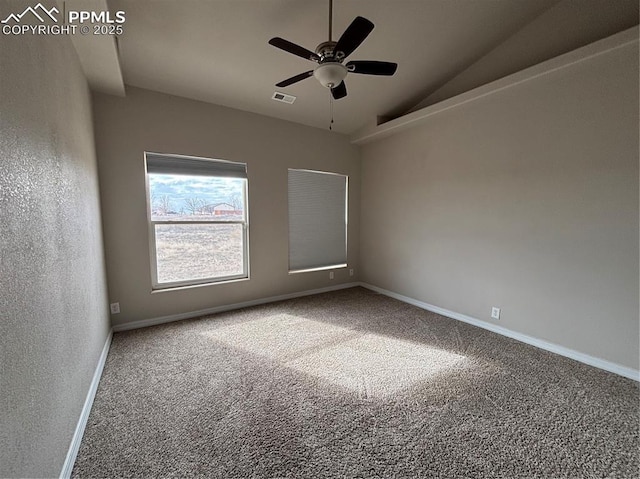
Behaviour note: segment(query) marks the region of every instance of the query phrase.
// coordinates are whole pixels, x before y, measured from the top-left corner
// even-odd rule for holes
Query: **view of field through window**
[[[169,283],[242,276],[245,271],[244,260],[244,223],[246,219],[245,197],[246,179],[234,178],[149,173],[149,202],[155,240],[157,283]]]

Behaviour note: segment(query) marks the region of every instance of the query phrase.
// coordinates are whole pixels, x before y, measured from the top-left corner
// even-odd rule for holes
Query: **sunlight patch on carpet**
[[[421,344],[343,327],[286,314],[281,314],[265,318],[221,327],[202,334],[241,350],[267,357],[297,371],[326,380],[355,392],[362,397],[381,397],[397,392],[417,383],[459,367],[466,358],[460,355]]]

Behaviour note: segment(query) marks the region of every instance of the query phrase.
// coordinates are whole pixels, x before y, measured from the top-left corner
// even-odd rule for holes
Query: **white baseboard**
[[[77,424],[72,439],[60,476],[61,479],[66,479],[70,477],[80,446],[90,412],[96,393],[112,340],[113,331],[110,331],[106,340],[97,365]]]
[[[365,283],[360,282],[359,285],[368,289],[429,311],[476,326],[539,348],[564,356],[594,367],[605,370],[636,381],[640,381],[640,371],[592,356],[552,343],[530,336],[510,330],[506,328],[488,323],[469,316],[442,308]]]
[[[113,331],[118,332],[142,328],[186,319],[190,319],[217,313],[235,310],[247,307],[312,295],[355,287],[361,285],[356,282],[350,282],[322,288],[257,299],[233,304],[219,306],[201,310],[159,317],[119,324],[113,326]]]

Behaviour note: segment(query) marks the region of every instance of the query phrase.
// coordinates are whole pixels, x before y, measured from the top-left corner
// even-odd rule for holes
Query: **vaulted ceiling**
[[[330,93],[312,77],[285,88],[274,87],[277,82],[314,68],[314,63],[269,46],[268,39],[278,36],[312,50],[328,38],[329,0],[107,0],[110,11],[126,11],[124,33],[117,38],[123,79],[125,84],[199,100],[322,128],[329,127]],[[375,124],[379,117],[396,116],[410,110],[527,26],[537,21],[541,41],[553,36],[554,46],[547,55],[575,46],[577,36],[590,41],[638,23],[637,2],[627,0],[333,0],[333,41],[337,39],[357,15],[375,23],[375,28],[348,60],[383,60],[399,63],[396,75],[389,77],[349,74],[346,79],[348,96],[333,103],[334,130],[349,134],[366,125]],[[563,23],[554,20],[554,11],[572,21],[572,11],[585,13],[585,7],[591,22],[598,27],[579,27],[580,33],[556,31]],[[520,66],[527,56],[539,62],[540,51],[531,53],[521,48],[516,59],[507,57],[492,61],[493,76],[503,74],[511,63]],[[292,105],[272,100],[275,90],[297,97]],[[553,30],[545,33],[546,21]],[[576,22],[586,22],[576,16]]]

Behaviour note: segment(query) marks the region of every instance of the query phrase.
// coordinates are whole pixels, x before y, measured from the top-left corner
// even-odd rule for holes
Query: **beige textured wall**
[[[89,386],[110,327],[109,323],[94,142],[93,137],[90,95],[76,54],[68,37],[2,35],[0,43],[0,477],[56,477],[60,474]],[[23,11],[31,2],[4,2],[0,8],[0,17]]]
[[[357,270],[360,164],[359,149],[350,144],[347,137],[316,129],[240,111],[168,95],[128,87],[126,99],[97,94],[94,98],[94,113],[102,198],[105,246],[111,301],[120,301],[121,313],[112,317],[114,324],[191,312],[228,304],[335,285],[353,280],[346,269],[337,270],[332,281],[327,271],[288,275],[288,258],[287,168],[308,168],[347,174],[350,178],[348,263]],[[246,162],[248,166],[249,192],[250,280],[230,283],[151,293],[150,265],[143,156],[144,151],[182,154]]]
[[[436,115],[421,126],[363,146],[360,248],[361,280],[440,307],[490,322],[491,306],[502,307],[501,326],[637,370],[639,357],[638,129],[638,43]]]

